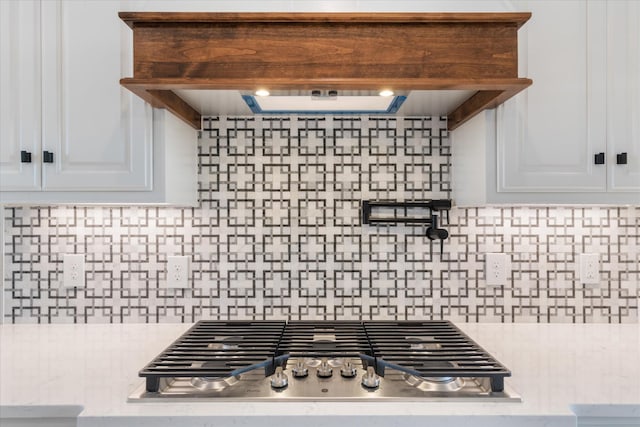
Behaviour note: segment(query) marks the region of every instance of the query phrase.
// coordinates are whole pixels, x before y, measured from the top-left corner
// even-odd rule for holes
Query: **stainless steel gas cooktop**
[[[520,401],[520,397],[504,384],[504,378],[512,375],[507,369],[449,321],[373,321],[363,322],[301,321],[283,322],[257,321],[247,322],[201,321],[196,324],[139,372],[147,381],[129,396],[129,401],[149,401],[221,399],[234,400],[376,400],[385,399],[433,401],[443,400]]]

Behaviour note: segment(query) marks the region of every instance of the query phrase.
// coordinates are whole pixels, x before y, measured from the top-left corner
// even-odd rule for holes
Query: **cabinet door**
[[[640,3],[634,0],[626,1],[607,2],[607,98],[608,110],[607,114],[608,168],[609,187],[611,191],[640,191]],[[626,153],[626,164],[617,164],[617,155]],[[637,200],[640,202],[640,194]]]
[[[0,1],[0,190],[38,190],[40,186],[41,132],[40,119],[40,4],[36,1]],[[31,154],[31,163],[21,163],[21,151],[25,151]]]
[[[532,86],[497,109],[497,192],[557,192],[606,191],[606,164],[594,165],[594,154],[605,152],[606,94],[606,77],[605,48],[606,42],[605,3],[601,1],[580,2],[562,0],[550,2],[531,1],[523,3],[532,13],[532,18],[519,32],[520,74],[534,79]]]
[[[104,0],[100,1],[42,1],[43,64],[43,149],[54,153],[53,163],[43,163],[42,182],[43,190],[151,190],[151,109],[145,107],[144,102],[119,85],[119,79],[124,75],[131,75],[132,48],[131,31],[118,17],[121,1]]]

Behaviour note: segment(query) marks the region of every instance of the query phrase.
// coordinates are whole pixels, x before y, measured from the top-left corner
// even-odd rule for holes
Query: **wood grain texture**
[[[129,79],[121,79],[120,84],[125,87],[150,104],[153,108],[162,108],[168,110],[195,129],[201,129],[201,114],[182,99],[166,86],[160,87],[151,87],[147,85],[128,82]]]
[[[488,107],[496,99],[504,93],[504,91],[498,90],[480,90],[469,98],[447,116],[447,125],[449,130],[453,130],[458,127],[471,118]]]
[[[155,102],[162,105],[167,109],[180,118],[195,129],[201,129],[201,114],[193,108],[181,98],[178,96],[171,90],[146,89],[148,94],[153,97]]]
[[[121,83],[156,106],[168,108],[189,123],[195,123],[197,112],[171,91],[175,89],[227,89],[250,90],[265,88],[272,90],[303,89],[370,90],[387,88],[406,91],[448,89],[474,90],[479,91],[448,115],[453,129],[484,109],[493,107],[531,84],[531,80],[517,77],[517,29],[530,18],[530,13],[423,13],[341,14],[319,13],[189,13],[121,12],[120,16],[134,31],[134,78],[121,79]]]
[[[215,26],[192,24],[196,27],[179,27],[168,29],[164,27],[134,27],[134,78],[267,78],[271,77],[346,78],[362,77],[379,78],[403,77],[408,78],[456,78],[517,77],[517,43],[515,26],[504,26],[493,24],[352,24],[257,23],[253,24],[221,24]]]

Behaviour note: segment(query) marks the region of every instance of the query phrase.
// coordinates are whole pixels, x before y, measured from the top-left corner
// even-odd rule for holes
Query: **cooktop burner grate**
[[[392,369],[417,378],[430,379],[455,378],[489,378],[492,391],[499,392],[504,389],[504,378],[512,375],[507,369],[449,321],[290,321],[252,321],[248,322],[230,321],[199,321],[144,368],[139,375],[146,378],[146,389],[150,392],[158,391],[161,378],[198,378],[214,380],[236,377],[246,372],[264,368],[265,376],[273,375],[279,366],[285,368],[288,357],[319,359],[360,358],[365,366],[372,366],[378,375],[384,377],[386,369]]]
[[[139,376],[146,378],[147,391],[158,391],[161,378],[185,377],[200,378],[224,378],[238,375],[248,368],[253,369],[264,367],[266,375],[272,375],[278,362],[275,355],[286,324],[284,321],[235,322],[218,321],[199,321],[139,372]]]
[[[496,360],[492,356],[449,321],[407,322],[393,322],[364,322],[364,327],[374,355],[370,362],[375,365],[376,372],[383,377],[386,367],[403,370],[408,373],[423,378],[464,377],[489,377],[493,391],[502,391],[504,386],[504,378],[511,375],[510,371]]]
[[[305,321],[293,321],[287,323],[285,330],[279,345],[277,355],[288,354],[292,357],[319,358],[358,358],[361,354],[372,355],[371,348],[364,329],[362,323],[357,321],[325,321],[321,322]]]

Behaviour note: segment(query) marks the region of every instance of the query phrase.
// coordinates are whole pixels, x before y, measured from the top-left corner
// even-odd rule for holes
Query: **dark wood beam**
[[[201,114],[171,90],[164,86],[159,88],[155,86],[135,83],[130,81],[132,79],[120,79],[121,86],[122,85],[147,102],[153,107],[166,109],[170,111],[192,127],[196,129],[201,129]]]
[[[171,90],[148,89],[147,92],[159,103],[163,105],[163,106],[195,129],[201,129],[201,114]]]
[[[453,111],[447,115],[447,124],[448,130],[452,131],[482,111],[488,108],[499,97],[504,93],[504,91],[498,90],[483,90],[477,92],[465,101]]]

